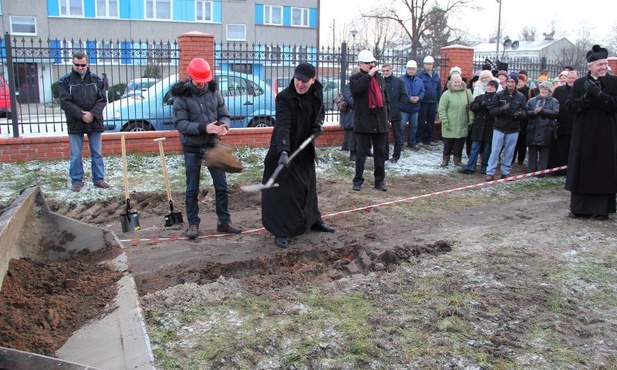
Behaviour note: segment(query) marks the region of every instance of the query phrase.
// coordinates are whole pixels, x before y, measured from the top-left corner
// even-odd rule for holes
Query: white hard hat
[[[456,66],[455,66],[450,69],[450,75],[453,75],[455,73],[462,74],[462,71],[460,67]]]
[[[371,62],[375,62],[376,60],[374,57],[372,52],[368,50],[363,50],[359,52],[357,60],[359,62],[363,62],[367,63]]]
[[[424,58],[423,63],[434,63],[434,59],[433,57],[429,55]]]
[[[415,60],[409,60],[406,65],[406,68],[417,68],[417,64]]]

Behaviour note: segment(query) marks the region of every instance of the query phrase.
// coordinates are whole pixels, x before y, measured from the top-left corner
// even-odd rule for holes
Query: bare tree
[[[445,6],[440,6],[436,0],[398,0],[398,2],[393,2],[389,7],[373,10],[369,13],[362,13],[362,17],[367,18],[383,19],[395,22],[404,32],[411,43],[410,52],[410,58],[418,58],[418,52],[422,47],[423,36],[427,33],[430,22],[429,17],[431,16],[430,11],[435,7],[439,7],[446,14],[464,8],[475,9],[474,0],[449,0]],[[405,12],[400,11],[397,4],[405,9]]]
[[[611,31],[611,36],[606,40],[606,46],[605,46],[609,51],[609,55],[610,55],[614,56],[617,52],[617,24],[616,24],[612,26]]]
[[[417,51],[425,55],[438,55],[441,47],[460,42],[460,37],[453,40],[451,38],[452,31],[448,26],[448,17],[446,12],[437,6],[435,6],[427,13],[427,18],[426,31],[422,37],[422,41],[421,43],[422,49]]]

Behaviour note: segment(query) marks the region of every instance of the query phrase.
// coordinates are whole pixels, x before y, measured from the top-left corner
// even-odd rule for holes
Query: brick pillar
[[[214,35],[196,31],[192,31],[178,36],[178,43],[180,52],[179,71],[179,81],[185,80],[187,77],[186,70],[189,63],[193,58],[200,57],[206,60],[214,71],[215,67],[214,60]]]
[[[473,48],[461,45],[453,45],[441,48],[441,52],[440,56],[441,60],[439,73],[442,80],[442,87],[448,79],[450,69],[455,66],[461,67],[462,75],[469,83],[474,75],[473,64],[474,50]]]
[[[608,64],[611,70],[611,74],[616,75],[617,75],[617,57],[609,57],[608,60]]]

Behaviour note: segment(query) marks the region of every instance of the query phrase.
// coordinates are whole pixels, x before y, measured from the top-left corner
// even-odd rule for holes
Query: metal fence
[[[6,34],[0,45],[0,64],[5,68],[1,71],[8,86],[6,99],[0,94],[0,114],[3,102],[13,107],[9,114],[0,115],[0,137],[66,135],[65,119],[57,100],[57,80],[72,70],[72,52],[79,50],[87,51],[90,61],[90,70],[100,76],[106,76],[109,84],[108,98],[110,102],[121,99],[132,87],[142,82],[157,81],[177,74],[180,50],[176,41],[121,40],[36,40],[32,38],[16,38]],[[327,121],[338,122],[338,114],[334,106],[334,99],[356,65],[357,50],[345,43],[335,47],[318,48],[314,46],[296,45],[278,45],[235,43],[216,43],[214,52],[215,68],[220,71],[241,72],[267,84],[274,95],[290,83],[294,68],[298,63],[306,61],[317,66],[319,79],[324,86],[325,103],[327,111]],[[548,69],[555,77],[562,67],[545,60],[508,60],[510,70],[526,69],[532,79],[542,69]],[[380,64],[389,63],[396,75],[404,73],[408,55],[395,52],[386,52],[376,56]],[[474,60],[474,69],[480,69],[486,60]],[[436,56],[435,69],[439,71],[442,61]],[[0,78],[0,93],[3,86]]]

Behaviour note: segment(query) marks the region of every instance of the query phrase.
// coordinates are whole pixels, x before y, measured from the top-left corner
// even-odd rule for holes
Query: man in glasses
[[[105,189],[110,187],[105,178],[104,160],[102,154],[102,134],[105,130],[103,122],[103,110],[107,103],[103,79],[91,72],[88,67],[88,58],[85,52],[78,51],[73,54],[72,60],[73,66],[71,72],[59,79],[59,97],[62,111],[64,110],[67,122],[67,130],[69,135],[70,155],[69,173],[71,180],[71,190],[75,192],[81,191],[83,184],[83,178],[84,174],[82,158],[82,151],[84,134],[88,135],[91,158],[92,179],[94,186]]]

